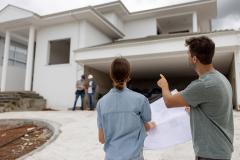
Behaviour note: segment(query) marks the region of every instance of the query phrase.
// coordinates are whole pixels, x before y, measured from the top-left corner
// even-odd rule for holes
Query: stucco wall
[[[108,13],[104,13],[103,16],[116,27],[121,31],[124,32],[124,24],[120,17],[114,13],[112,12]]]
[[[33,90],[39,93],[44,96],[47,100],[47,106],[57,109],[66,109],[72,107],[74,99],[75,86],[76,80],[80,78],[84,71],[82,66],[78,65],[74,60],[74,50],[80,48],[109,42],[111,40],[86,21],[82,21],[80,22],[75,22],[42,28],[37,31],[36,46],[36,53],[35,64],[34,77]],[[64,39],[69,38],[71,39],[70,50],[70,64],[48,65],[47,66],[49,50],[48,42],[51,40]]]
[[[22,91],[24,90],[25,76],[25,71],[26,71],[25,67],[8,66],[7,72],[6,87],[6,91]],[[0,76],[2,73],[2,66],[0,66]],[[1,81],[1,75],[0,77],[0,83]]]
[[[149,36],[158,34],[157,33],[157,28],[156,19],[154,18],[147,18],[145,19],[141,19],[133,21],[130,21],[124,22],[124,34],[127,35],[123,38],[125,39],[136,38]]]

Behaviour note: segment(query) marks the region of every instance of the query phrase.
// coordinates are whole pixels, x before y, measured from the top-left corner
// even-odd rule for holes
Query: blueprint
[[[168,109],[165,104],[162,97],[156,101],[151,104],[152,119],[156,124],[158,126],[154,129],[148,132],[148,135],[145,140],[144,144],[144,148],[147,149],[162,149],[186,142],[191,140],[192,139],[191,135],[190,124],[189,114],[186,112],[184,107],[181,107]],[[176,94],[178,90],[175,90],[170,93],[175,94]]]

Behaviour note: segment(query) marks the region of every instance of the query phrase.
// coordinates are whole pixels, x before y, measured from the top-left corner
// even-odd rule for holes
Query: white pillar
[[[240,48],[238,48],[234,54],[235,70],[235,79],[236,95],[236,109],[240,109]]]
[[[25,85],[25,89],[26,91],[30,91],[31,90],[32,78],[33,61],[34,44],[35,40],[35,28],[34,26],[30,26],[29,33],[28,47],[27,54],[27,61],[26,68]]]
[[[193,12],[192,19],[192,25],[193,29],[192,27],[193,31],[194,32],[198,32],[198,24],[197,13],[195,12]]]
[[[10,32],[8,31],[6,31],[5,40],[4,52],[3,63],[2,70],[1,85],[1,91],[5,91],[6,89],[6,81],[7,75],[8,61],[9,57],[10,41]]]

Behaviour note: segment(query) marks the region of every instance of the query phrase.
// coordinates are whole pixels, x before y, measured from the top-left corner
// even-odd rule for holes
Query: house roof
[[[86,20],[97,27],[99,29],[107,35],[113,38],[114,39],[121,38],[125,35],[122,32],[111,23],[100,13],[94,8],[90,6],[78,9],[61,12],[44,16],[40,16],[32,12],[12,5],[8,5],[0,11],[0,29],[3,30],[11,29],[32,25],[34,25],[38,27],[63,23],[74,21]]]
[[[17,8],[26,12],[32,13],[33,15],[41,17],[40,16],[40,15],[34,12],[27,9],[21,8],[17,6],[10,4],[7,5],[3,8],[0,10],[0,12],[5,10],[10,7]]]
[[[200,12],[203,14],[207,12],[208,15],[204,15],[204,16],[209,17],[214,17],[217,15],[217,11],[216,6],[217,8],[216,0],[196,0],[189,2],[178,4],[161,7],[150,9],[132,12],[130,12],[122,2],[121,0],[117,1],[93,6],[95,9],[102,13],[110,12],[112,11],[116,13],[121,16],[124,20],[133,20],[141,18],[145,18],[155,16],[161,16],[167,14],[172,14],[178,11],[175,9],[180,9],[181,12],[191,12],[195,11]]]
[[[89,6],[57,13],[42,16],[35,13],[31,11],[17,7],[12,5],[8,5],[0,11],[0,30],[4,30],[13,28],[17,28],[31,25],[40,26],[40,27],[44,26],[51,25],[73,21],[77,21],[85,19],[90,22],[109,36],[115,39],[122,38],[124,35],[120,30],[106,19],[101,13],[114,12],[120,16],[124,20],[134,20],[140,18],[154,17],[165,16],[173,14],[184,13],[191,13],[195,11],[198,12],[200,17],[211,18],[216,16],[216,0],[202,0],[200,1],[196,1],[163,7],[147,10],[134,12],[130,12],[121,1],[116,1],[108,3],[93,6]]]

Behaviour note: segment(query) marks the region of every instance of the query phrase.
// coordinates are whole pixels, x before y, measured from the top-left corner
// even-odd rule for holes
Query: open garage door
[[[128,85],[129,88],[143,94],[148,97],[151,102],[161,97],[161,91],[156,83],[159,78],[159,74],[161,73],[165,75],[169,82],[171,89],[183,90],[190,82],[198,77],[194,70],[188,63],[188,59],[187,54],[182,52],[183,53],[167,54],[163,54],[156,56],[145,56],[125,57],[131,62],[132,71],[131,80]],[[93,74],[99,86],[99,93],[104,94],[112,87],[112,83],[109,77],[109,73],[110,65],[113,59],[108,59],[102,60],[94,60],[94,62],[86,64],[84,68],[86,74]],[[225,75],[229,80],[234,88],[235,86],[233,57],[233,53],[222,52],[215,54],[214,61],[215,68]]]

